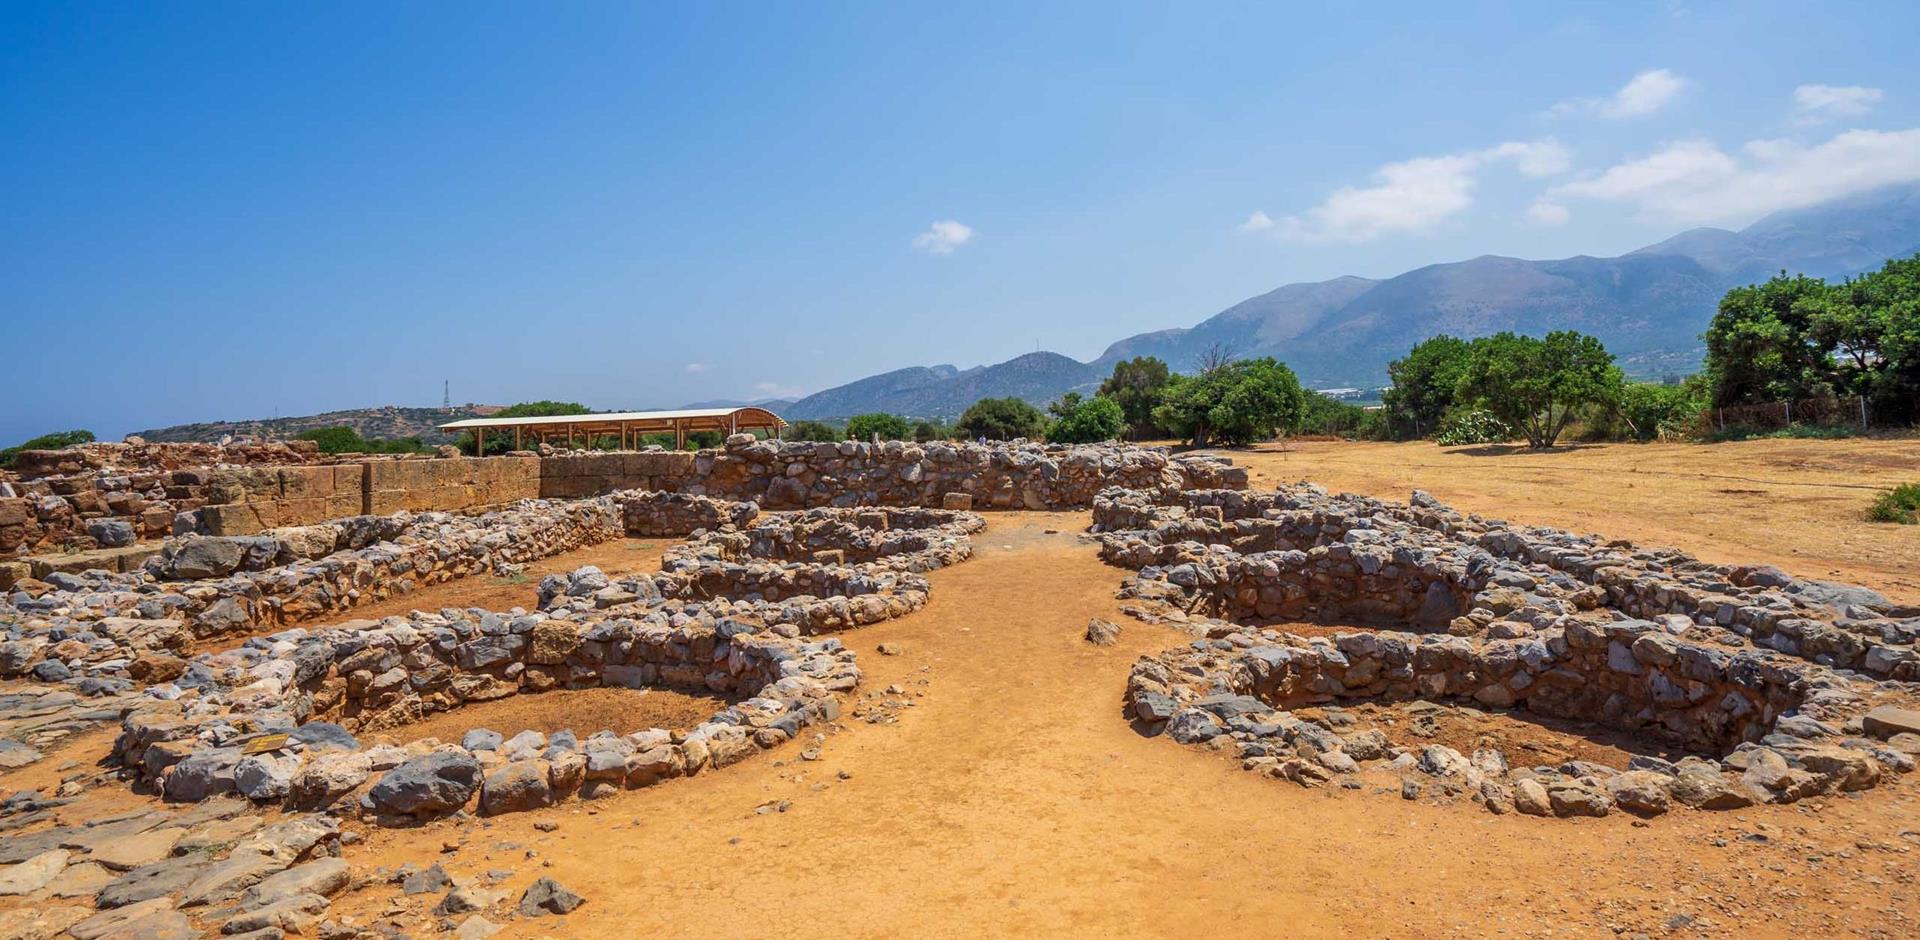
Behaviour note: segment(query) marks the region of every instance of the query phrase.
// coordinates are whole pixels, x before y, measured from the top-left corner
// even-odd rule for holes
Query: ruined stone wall
[[[1118,486],[1171,498],[1183,489],[1245,489],[1246,471],[1214,458],[1170,455],[1164,450],[1118,445],[835,443],[761,441],[737,434],[724,447],[692,453],[656,451],[477,458],[360,457],[333,462],[299,452],[289,464],[260,465],[273,451],[245,452],[245,465],[144,471],[138,479],[104,471],[16,484],[13,499],[0,492],[0,558],[46,548],[84,549],[176,534],[248,535],[355,515],[413,510],[466,511],[495,507],[528,498],[581,498],[637,488],[751,502],[770,509],[867,506],[939,506],[946,494],[966,494],[977,508],[1086,509],[1102,489]],[[115,520],[128,525],[100,528]]]
[[[172,800],[196,801],[234,792],[260,803],[315,810],[351,797],[377,771],[389,772],[350,807],[386,824],[456,811],[476,797],[484,815],[536,808],[577,795],[586,799],[726,766],[841,714],[835,693],[853,689],[860,677],[852,655],[835,639],[807,643],[773,635],[748,622],[699,615],[669,625],[666,617],[572,621],[471,610],[421,614],[361,630],[331,630],[285,642],[257,641],[214,658],[207,675],[238,674],[232,684],[199,683],[200,696],[155,701],[126,715],[114,752],[136,779]],[[352,733],[394,728],[435,712],[525,692],[558,693],[601,685],[680,688],[741,698],[690,730],[618,727],[583,735],[524,733],[509,739],[478,726],[450,744],[427,740],[364,748]],[[450,780],[426,800],[402,782],[425,772]]]

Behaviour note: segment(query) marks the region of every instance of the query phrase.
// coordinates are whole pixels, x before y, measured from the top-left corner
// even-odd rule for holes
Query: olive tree
[[[1555,331],[1540,339],[1504,331],[1475,341],[1456,398],[1474,400],[1482,408],[1525,435],[1531,448],[1551,448],[1575,414],[1593,405],[1612,405],[1620,396],[1624,379],[1612,356],[1596,338],[1571,331]]]

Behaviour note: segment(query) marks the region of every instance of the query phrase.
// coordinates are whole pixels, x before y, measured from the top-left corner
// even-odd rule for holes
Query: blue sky
[[[1912,52],[1920,4],[1679,3],[1266,5],[1182,4],[7,4],[0,8],[0,322],[11,352],[0,365],[0,445],[48,430],[87,426],[107,438],[148,426],[388,404],[437,405],[445,378],[456,400],[576,399],[600,408],[804,393],[905,364],[994,362],[1040,347],[1087,359],[1126,334],[1192,323],[1283,282],[1381,274],[1489,253],[1537,257],[1620,253],[1697,224],[1744,225],[1771,209],[1920,175],[1920,94]]]

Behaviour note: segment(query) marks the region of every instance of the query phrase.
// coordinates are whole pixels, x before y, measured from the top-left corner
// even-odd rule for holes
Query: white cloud
[[[1862,116],[1885,97],[1882,89],[1859,86],[1834,86],[1819,84],[1803,84],[1794,89],[1794,121],[1799,124],[1816,124],[1831,119]]]
[[[1538,200],[1531,204],[1526,211],[1526,218],[1530,223],[1545,227],[1564,225],[1569,221],[1570,212],[1564,205],[1544,200]]]
[[[1536,141],[1507,142],[1488,149],[1441,156],[1424,157],[1384,165],[1373,174],[1377,185],[1369,187],[1342,187],[1317,206],[1277,223],[1281,236],[1304,241],[1364,242],[1387,234],[1424,231],[1472,206],[1478,170],[1490,163],[1510,162],[1525,176],[1545,176],[1566,171],[1572,160],[1567,148],[1550,138]]]
[[[927,230],[914,237],[912,245],[935,255],[948,255],[971,240],[974,234],[973,228],[953,220],[940,220],[932,223]]]
[[[685,365],[685,372],[692,374],[696,374],[708,371],[711,367],[709,364],[700,362],[691,362]]]
[[[1563,145],[1550,137],[1542,140],[1504,143],[1481,153],[1482,157],[1488,159],[1512,159],[1522,174],[1532,177],[1552,176],[1567,172],[1571,168],[1572,160],[1571,152]]]
[[[1548,189],[1543,201],[1559,203],[1571,198],[1632,204],[1645,221],[1694,224],[1743,222],[1772,211],[1804,206],[1890,184],[1920,180],[1920,127],[1902,131],[1850,130],[1811,146],[1792,140],[1756,140],[1745,144],[1737,159],[1706,140],[1674,142],[1648,155],[1625,161],[1596,175]]]
[[[1611,96],[1600,98],[1578,98],[1559,102],[1549,109],[1549,115],[1594,114],[1604,118],[1619,119],[1644,116],[1658,111],[1681,93],[1687,86],[1687,80],[1667,69],[1653,69],[1637,74]]]
[[[1275,221],[1262,210],[1255,210],[1238,227],[1241,232],[1258,232],[1268,230],[1275,226]]]

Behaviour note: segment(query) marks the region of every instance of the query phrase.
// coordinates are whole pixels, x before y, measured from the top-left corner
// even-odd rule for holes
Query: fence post
[[[1861,425],[1863,431],[1869,429],[1868,407],[1865,395],[1858,397],[1860,407]]]
[[[1786,425],[1790,427],[1793,423],[1792,414],[1792,400],[1785,400],[1785,417]]]

